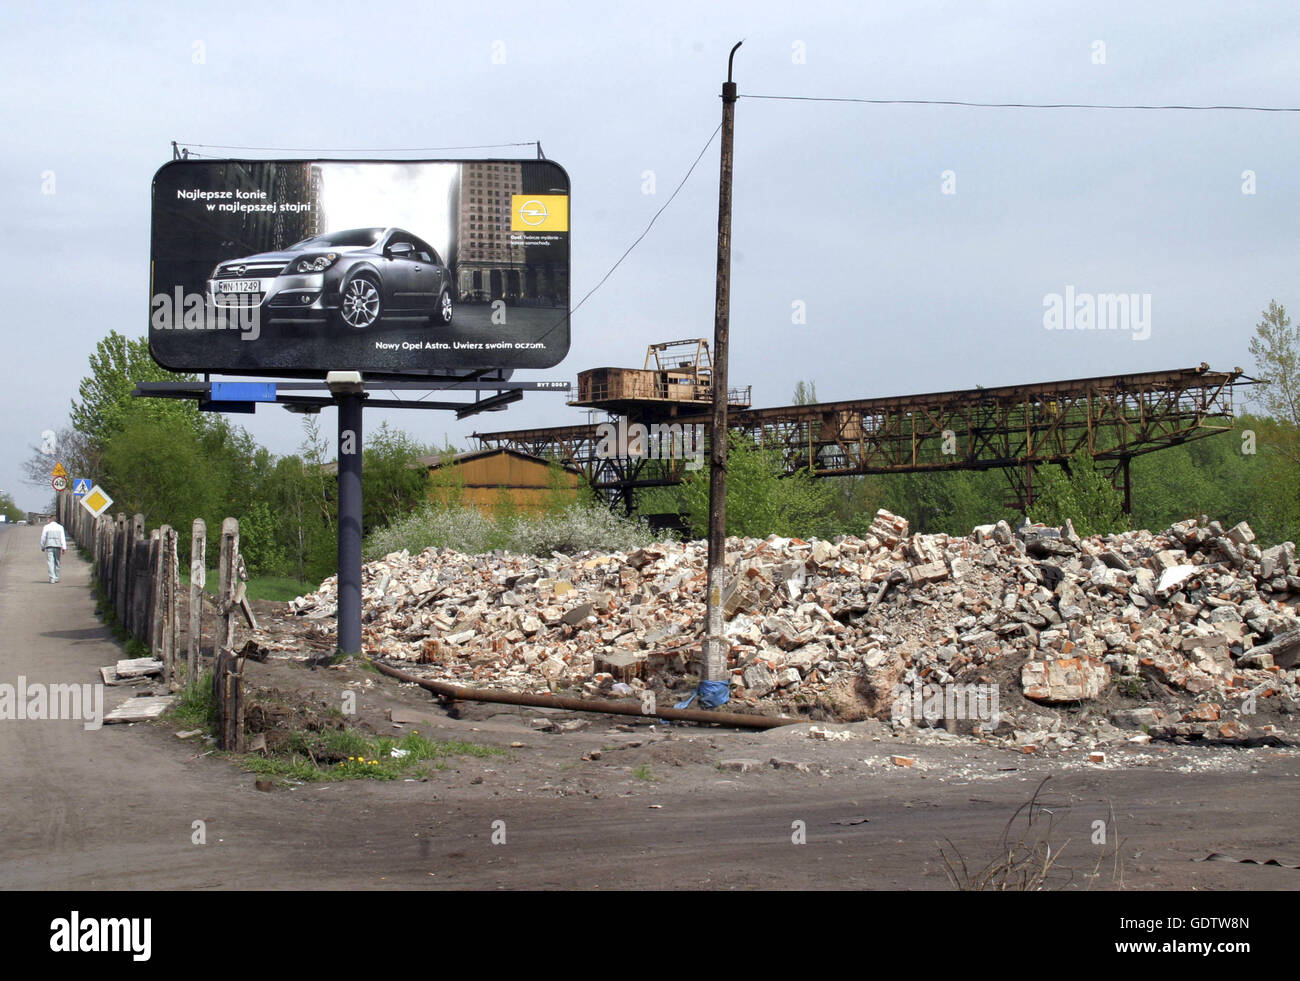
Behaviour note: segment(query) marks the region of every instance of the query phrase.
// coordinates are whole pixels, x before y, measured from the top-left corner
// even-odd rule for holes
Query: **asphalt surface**
[[[358,781],[256,790],[253,776],[162,724],[85,728],[82,722],[0,719],[0,888],[307,889],[461,888],[694,889],[809,888],[950,889],[940,852],[982,865],[995,855],[1007,821],[1047,775],[1053,840],[1070,888],[1119,888],[1112,854],[1089,841],[1098,820],[1109,822],[1125,889],[1296,889],[1300,873],[1287,868],[1199,861],[1211,852],[1300,862],[1294,839],[1300,760],[1292,749],[1137,750],[1096,770],[1076,761],[1034,759],[987,746],[899,745],[860,734],[845,742],[816,742],[797,730],[745,733],[689,727],[624,727],[592,715],[580,731],[550,734],[532,728],[538,712],[481,706],[451,719],[420,692],[368,674],[361,678],[274,662],[256,667],[261,683],[358,686],[377,717],[387,703],[428,707],[431,733],[510,747],[504,757],[461,759],[423,781]],[[93,611],[88,565],[69,551],[61,584],[47,583],[37,527],[0,528],[0,684],[88,682],[123,653]],[[719,761],[741,757],[761,762],[750,773],[722,770]],[[105,711],[131,693],[107,688]],[[900,752],[917,761],[908,768],[890,762]],[[775,769],[772,758],[803,765]]]

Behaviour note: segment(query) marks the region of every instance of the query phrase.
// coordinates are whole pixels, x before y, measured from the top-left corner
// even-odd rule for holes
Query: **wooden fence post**
[[[238,574],[237,569],[239,542],[239,529],[238,520],[232,517],[226,517],[222,523],[218,592],[217,597],[219,622],[215,646],[218,650],[233,646],[233,619],[234,605],[232,601]]]
[[[128,564],[128,553],[131,539],[125,514],[118,514],[115,525],[115,551],[114,592],[109,596],[118,621],[125,629],[126,623],[126,583]]]
[[[238,607],[234,600],[239,573],[239,529],[237,519],[228,517],[222,521],[217,599],[219,621],[216,632],[213,683],[219,718],[218,745],[223,750],[240,752],[244,749],[242,681],[243,656],[233,651],[233,618]]]
[[[219,650],[215,659],[213,677],[213,693],[218,709],[218,748],[225,751],[243,752],[245,748],[244,729],[244,707],[242,695],[242,673],[245,657],[227,648]]]
[[[113,536],[114,522],[105,515],[100,515],[97,521],[97,528],[100,539],[100,545],[97,554],[97,575],[106,596],[111,601],[113,594],[110,569],[113,561]]]
[[[164,619],[166,607],[165,592],[166,570],[166,540],[170,533],[170,526],[165,525],[151,532],[150,572],[149,643],[152,656],[163,659],[163,683],[169,682],[168,669],[164,655]]]
[[[178,687],[176,683],[177,671],[177,645],[179,637],[179,585],[178,530],[171,529],[168,538],[166,554],[167,576],[167,588],[166,621],[164,632],[170,687],[174,690]]]
[[[206,582],[206,526],[203,519],[195,518],[192,525],[191,559],[190,566],[190,599],[188,637],[187,683],[194,683],[198,677],[202,630],[202,612],[204,593]]]
[[[132,520],[131,556],[129,566],[128,601],[128,630],[135,639],[146,645],[149,641],[148,600],[151,571],[151,540],[144,535],[143,516],[137,514]]]

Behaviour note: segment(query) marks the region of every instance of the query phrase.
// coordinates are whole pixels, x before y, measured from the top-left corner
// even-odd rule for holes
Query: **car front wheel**
[[[379,288],[369,276],[359,275],[351,280],[344,289],[340,304],[340,317],[344,323],[353,328],[362,329],[370,327],[379,320],[381,313],[381,304]]]

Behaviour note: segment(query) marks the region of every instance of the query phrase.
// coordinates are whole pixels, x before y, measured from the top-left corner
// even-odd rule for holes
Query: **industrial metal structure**
[[[1205,363],[1193,368],[917,395],[761,408],[738,408],[729,415],[728,427],[780,452],[788,474],[805,468],[818,477],[960,470],[1003,469],[1013,490],[1007,505],[1026,509],[1033,501],[1035,468],[1043,464],[1065,464],[1081,448],[1103,463],[1131,512],[1130,462],[1133,457],[1232,429],[1234,388],[1243,371],[1214,372]],[[483,447],[504,447],[543,457],[553,456],[580,469],[592,487],[630,506],[635,488],[676,484],[684,477],[685,461],[612,456],[598,451],[601,435],[595,424],[474,434]],[[646,394],[596,382],[631,369],[599,369],[579,375],[577,405],[608,411],[646,425],[704,426],[707,440],[710,418],[706,405],[685,396],[692,386],[675,385]]]
[[[703,338],[654,343],[648,347],[643,369],[597,367],[580,373],[578,380],[578,396],[570,405],[598,408],[608,412],[627,416],[635,421],[661,421],[684,412],[699,413],[711,405],[713,396],[713,365],[708,343]],[[741,409],[750,407],[751,388],[728,390],[728,408]]]

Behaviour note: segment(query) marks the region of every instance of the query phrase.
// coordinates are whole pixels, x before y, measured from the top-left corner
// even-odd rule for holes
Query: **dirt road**
[[[811,739],[805,726],[755,733],[658,725],[470,704],[453,719],[421,691],[357,669],[313,671],[293,662],[250,665],[251,685],[310,691],[326,705],[345,691],[355,691],[364,724],[387,735],[418,726],[423,734],[501,746],[505,757],[457,757],[422,781],[316,783],[257,791],[252,776],[163,725],[108,726],[88,731],[80,721],[0,720],[0,885],[9,888],[367,889],[402,888],[855,888],[950,889],[939,848],[978,867],[991,859],[1007,821],[1046,775],[1052,839],[1072,888],[1126,888],[1295,889],[1300,872],[1278,867],[1197,861],[1212,852],[1300,863],[1292,822],[1300,796],[1300,757],[1294,749],[1135,746],[1113,754],[1101,766],[1067,754],[1048,760],[935,735],[921,745],[895,739],[872,724],[838,727],[853,734],[843,742]],[[69,552],[60,584],[47,583],[36,527],[0,528],[0,684],[90,682],[122,652],[94,614],[86,564]],[[401,728],[387,720],[393,707],[426,716]],[[540,731],[541,719],[570,723],[570,731]],[[105,711],[129,693],[108,687]],[[744,771],[719,765],[740,758],[757,763]],[[1098,821],[1108,844],[1094,844]],[[198,821],[207,843],[195,844]]]

